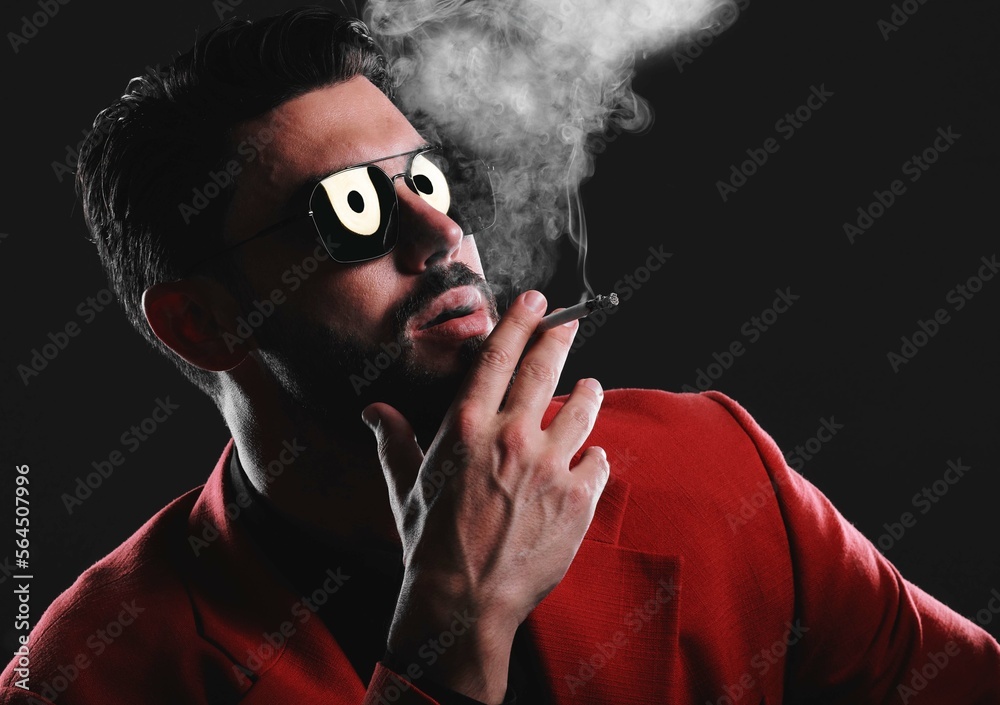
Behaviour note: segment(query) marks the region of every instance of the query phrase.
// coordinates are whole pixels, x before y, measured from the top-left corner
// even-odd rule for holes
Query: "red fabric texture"
[[[910,583],[808,481],[787,466],[779,449],[743,408],[721,393],[677,394],[656,390],[610,389],[587,445],[603,446],[613,470],[585,539],[565,578],[529,617],[557,705],[833,703],[1000,704],[1000,646],[989,634]],[[90,568],[46,610],[31,634],[29,691],[19,687],[16,657],[0,675],[0,704],[53,703],[57,705],[216,703],[358,705],[436,703],[407,680],[379,664],[368,684],[362,682],[325,626],[249,541],[238,519],[239,505],[222,480],[232,447],[230,442],[206,484],[171,502],[114,551]],[[329,580],[316,588],[336,600],[335,565]],[[543,417],[545,427],[566,398],[557,397]]]

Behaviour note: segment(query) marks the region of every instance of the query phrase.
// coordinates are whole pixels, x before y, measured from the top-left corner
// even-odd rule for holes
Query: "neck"
[[[384,548],[401,546],[388,498],[388,492],[377,452],[376,438],[360,418],[360,413],[345,413],[342,417],[319,419],[270,385],[254,385],[252,395],[248,385],[231,383],[225,391],[222,413],[233,436],[241,463],[252,485],[276,511],[318,536],[358,545]]]

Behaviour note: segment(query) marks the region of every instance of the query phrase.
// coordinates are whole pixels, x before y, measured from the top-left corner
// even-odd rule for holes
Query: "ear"
[[[155,336],[180,357],[192,365],[208,371],[225,371],[237,366],[256,345],[254,339],[239,336],[233,330],[238,312],[238,307],[230,294],[215,281],[199,277],[191,279],[162,283],[151,286],[143,293],[142,304],[146,319]]]

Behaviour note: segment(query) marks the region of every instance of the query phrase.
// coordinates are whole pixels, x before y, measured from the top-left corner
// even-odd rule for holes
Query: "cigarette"
[[[586,317],[594,311],[615,308],[620,300],[615,292],[607,296],[601,295],[587,301],[545,316],[541,319],[536,330],[536,334],[546,331],[554,327],[568,322]]]

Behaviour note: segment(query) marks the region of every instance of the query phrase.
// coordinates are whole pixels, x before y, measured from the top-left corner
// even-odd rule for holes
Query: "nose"
[[[420,273],[433,266],[445,266],[458,258],[464,237],[462,229],[454,220],[432,206],[406,185],[403,178],[398,178],[395,183],[399,205],[399,237],[395,250],[397,264],[401,270],[413,273]]]

